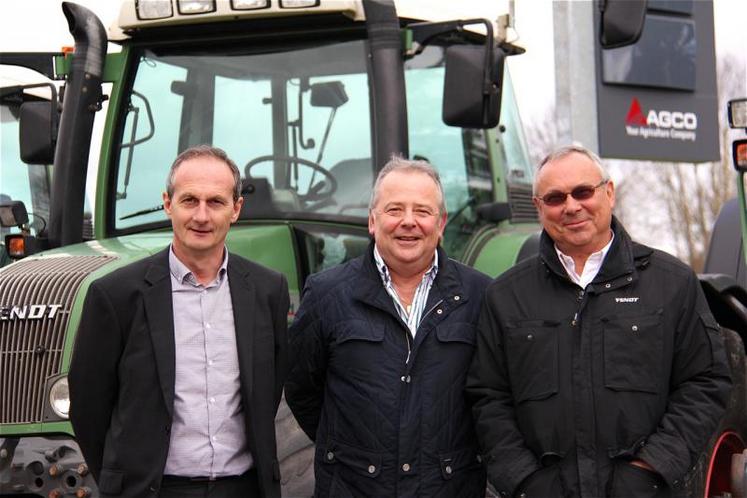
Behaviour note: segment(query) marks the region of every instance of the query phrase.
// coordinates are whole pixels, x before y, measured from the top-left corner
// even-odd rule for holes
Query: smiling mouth
[[[572,221],[564,223],[563,226],[566,228],[575,229],[573,228],[578,228],[584,225],[588,220],[575,220],[577,221]]]

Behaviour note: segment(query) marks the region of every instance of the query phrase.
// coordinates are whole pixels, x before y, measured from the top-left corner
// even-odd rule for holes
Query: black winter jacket
[[[315,468],[316,484],[315,497],[472,497],[485,496],[485,471],[480,459],[471,413],[464,396],[465,377],[473,354],[476,335],[475,327],[484,291],[491,279],[477,271],[451,260],[439,248],[439,269],[414,341],[397,313],[375,266],[371,245],[366,254],[343,265],[312,276],[307,281],[298,313],[289,333],[295,357],[294,366],[285,390],[287,401],[302,428],[316,443]]]
[[[481,316],[475,357],[468,374],[467,395],[474,404],[473,411],[490,482],[506,497],[526,491],[527,498],[538,495],[598,497],[630,495],[630,481],[640,476],[642,487],[675,487],[695,462],[724,411],[730,387],[730,376],[719,328],[709,310],[695,274],[681,262],[668,254],[632,242],[622,226],[613,218],[615,238],[598,275],[584,290],[569,279],[546,232],[542,234],[539,255],[524,261],[497,278],[488,289]],[[637,457],[649,463],[661,476],[631,467],[627,461]]]

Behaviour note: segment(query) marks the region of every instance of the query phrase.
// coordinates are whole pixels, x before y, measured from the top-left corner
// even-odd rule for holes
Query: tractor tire
[[[283,394],[275,421],[278,460],[280,465],[282,496],[298,498],[311,497],[314,491],[314,445],[299,426],[286,402]]]
[[[733,383],[726,411],[705,449],[700,455],[691,470],[682,481],[682,484],[673,490],[673,497],[702,498],[723,498],[732,496],[731,460],[734,454],[739,455],[745,448],[744,444],[747,440],[747,391],[746,386],[747,366],[744,343],[739,335],[733,330],[721,328]]]

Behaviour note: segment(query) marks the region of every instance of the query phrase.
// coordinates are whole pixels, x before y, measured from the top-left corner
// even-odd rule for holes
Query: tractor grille
[[[532,200],[532,187],[529,185],[515,184],[509,184],[508,191],[508,196],[511,212],[511,223],[530,222],[538,222],[538,217],[537,212]]]
[[[60,373],[67,326],[73,301],[83,279],[88,275],[114,258],[107,256],[67,256],[22,260],[0,270],[0,424],[16,424],[42,422],[45,403],[45,384],[48,378]]]

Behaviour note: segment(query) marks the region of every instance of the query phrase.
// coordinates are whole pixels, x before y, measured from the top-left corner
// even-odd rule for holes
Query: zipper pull
[[[578,322],[578,313],[577,311],[574,315],[573,319],[571,323],[572,326],[576,326]]]

